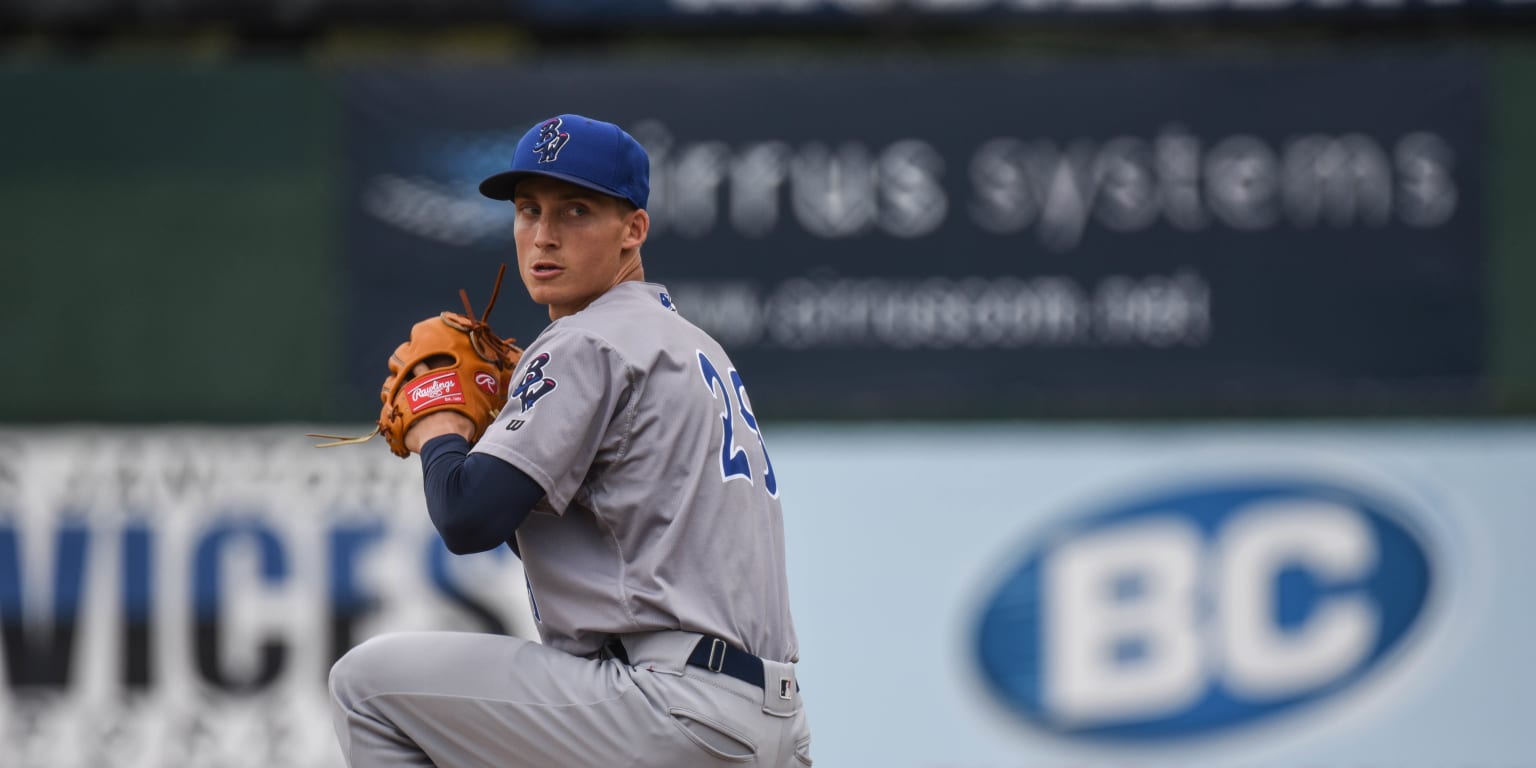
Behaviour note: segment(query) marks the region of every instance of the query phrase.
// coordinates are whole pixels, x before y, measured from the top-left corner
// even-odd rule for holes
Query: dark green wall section
[[[338,208],[337,106],[328,80],[297,64],[211,66],[114,62],[107,64],[57,64],[0,70],[0,222],[0,285],[0,326],[9,358],[0,388],[0,422],[65,421],[226,421],[319,418],[335,413],[340,378],[334,350],[339,343]]]
[[[1490,368],[1494,373],[1496,405],[1500,411],[1529,413],[1536,410],[1536,49],[1529,45],[1502,49],[1497,59],[1492,146],[1490,156],[1494,158],[1490,240],[1492,247],[1490,299],[1493,315]]]

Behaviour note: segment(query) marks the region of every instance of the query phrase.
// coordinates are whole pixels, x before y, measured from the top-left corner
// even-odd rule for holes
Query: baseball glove
[[[460,291],[465,314],[445,311],[414,324],[409,339],[400,345],[388,359],[389,375],[385,378],[380,394],[382,406],[374,433],[355,438],[315,434],[309,436],[331,439],[317,448],[365,442],[377,434],[383,434],[393,453],[403,458],[411,455],[405,444],[405,435],[420,418],[441,411],[454,411],[467,417],[475,426],[471,441],[478,440],[508,399],[510,379],[523,353],[512,338],[500,338],[485,321],[494,305],[506,267],[502,266],[485,312],[476,320],[466,292]]]

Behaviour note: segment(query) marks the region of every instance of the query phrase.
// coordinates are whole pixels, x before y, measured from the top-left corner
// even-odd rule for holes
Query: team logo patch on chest
[[[550,353],[542,353],[531,360],[512,396],[521,401],[523,413],[529,411],[540,400],[555,390],[558,382],[544,371],[551,361]]]

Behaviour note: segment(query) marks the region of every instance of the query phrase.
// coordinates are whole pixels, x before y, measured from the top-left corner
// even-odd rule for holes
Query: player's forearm
[[[457,555],[490,550],[509,540],[535,504],[545,495],[543,489],[523,472],[496,457],[479,453],[469,454],[469,442],[456,433],[436,437],[421,446],[425,493],[429,515],[448,549]]]

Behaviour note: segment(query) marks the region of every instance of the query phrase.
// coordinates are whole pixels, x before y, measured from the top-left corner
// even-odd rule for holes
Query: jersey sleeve
[[[512,391],[505,407],[471,451],[492,455],[523,471],[544,488],[549,506],[562,515],[583,483],[604,442],[611,421],[628,398],[630,383],[629,368],[614,348],[598,336],[581,329],[552,327],[526,350],[511,381]]]

